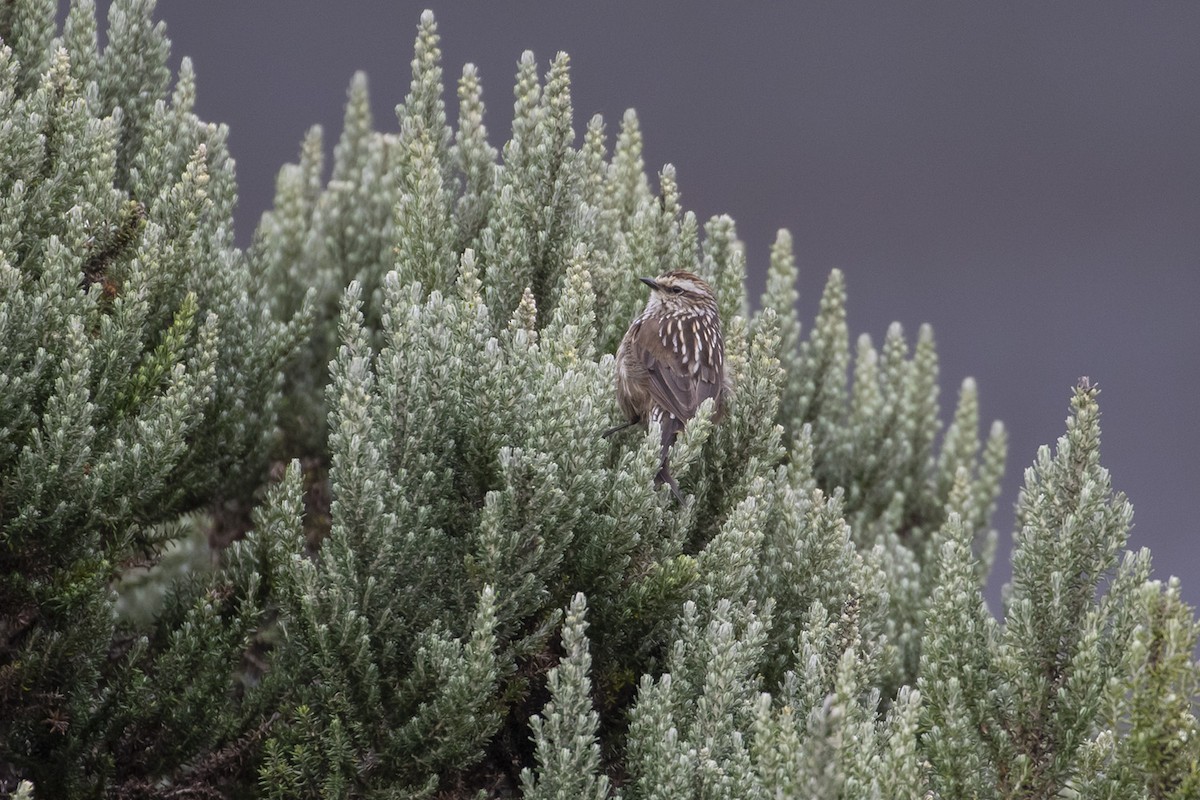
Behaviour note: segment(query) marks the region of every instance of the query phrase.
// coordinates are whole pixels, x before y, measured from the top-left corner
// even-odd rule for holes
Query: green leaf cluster
[[[728,216],[701,223],[684,207],[673,167],[647,176],[638,117],[627,111],[612,139],[599,116],[576,131],[567,55],[557,54],[544,73],[530,52],[517,61],[512,133],[500,147],[490,143],[477,69],[463,68],[454,125],[447,114],[437,24],[427,11],[418,25],[409,91],[388,131],[375,130],[365,76],[355,75],[328,179],[322,131],[310,131],[245,255],[231,245],[234,181],[222,130],[193,116],[194,79],[186,59],[168,97],[167,42],[144,0],[116,1],[101,50],[91,0],[76,0],[59,34],[51,1],[0,4],[0,333],[0,789],[48,796],[702,798],[1192,798],[1200,791],[1196,622],[1175,581],[1153,581],[1148,552],[1125,553],[1132,510],[1100,464],[1098,389],[1081,381],[1062,440],[1038,453],[1019,500],[1012,579],[999,617],[982,602],[997,535],[990,527],[1007,453],[1001,424],[982,437],[976,384],[964,379],[944,432],[935,341],[927,325],[912,339],[895,323],[880,343],[848,336],[845,276],[833,271],[807,334],[796,312],[796,263],[786,230],[773,243],[766,290],[753,312],[745,287],[746,253]],[[658,431],[600,437],[617,420],[613,351],[646,298],[637,277],[674,269],[696,271],[717,290],[734,395],[719,424],[706,404],[674,444],[671,461],[686,501],[656,487]],[[203,536],[230,506],[246,506],[274,456],[283,455],[246,536],[210,556]]]
[[[159,550],[181,514],[224,501],[246,501],[265,471],[284,362],[304,333],[300,319],[281,320],[264,311],[271,289],[234,246],[231,227],[236,185],[223,127],[201,122],[193,112],[196,81],[186,58],[171,89],[164,28],[151,22],[152,2],[121,0],[110,7],[106,44],[100,48],[93,2],[74,1],[59,32],[54,1],[4,3],[0,16],[0,417],[0,783],[13,773],[30,777],[46,797],[93,792],[106,785],[138,786],[146,775],[172,774],[189,760],[241,737],[244,723],[226,701],[246,636],[262,613],[252,586],[235,598],[224,576],[186,580],[170,593],[153,625],[131,626],[115,615],[114,583]]]

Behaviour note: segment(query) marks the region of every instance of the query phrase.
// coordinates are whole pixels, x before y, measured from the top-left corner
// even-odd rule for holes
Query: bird
[[[693,273],[685,270],[673,270],[654,278],[640,278],[651,290],[645,309],[630,325],[618,348],[615,365],[616,401],[628,421],[603,432],[605,438],[635,425],[658,422],[661,432],[661,456],[655,486],[667,484],[680,505],[685,501],[669,468],[669,450],[679,432],[695,414],[703,401],[713,399],[715,405],[713,420],[718,422],[723,415],[731,393],[726,371],[723,337],[715,293],[709,284]]]

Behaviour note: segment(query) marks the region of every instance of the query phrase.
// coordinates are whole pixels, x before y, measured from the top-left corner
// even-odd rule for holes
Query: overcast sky
[[[1136,508],[1131,547],[1152,546],[1157,575],[1180,574],[1189,603],[1200,604],[1200,422],[1200,314],[1200,2],[813,3],[759,4],[600,2],[455,2],[432,7],[439,21],[447,82],[452,85],[468,60],[480,67],[493,145],[507,139],[516,61],[529,48],[544,66],[559,49],[571,53],[577,131],[598,111],[614,131],[626,107],[636,108],[646,137],[648,169],[676,164],[685,204],[701,217],[730,213],[746,243],[752,296],[761,292],[770,245],[779,227],[792,231],[801,272],[801,319],[809,326],[827,273],[836,266],[847,274],[851,336],[868,331],[878,344],[893,319],[913,335],[921,322],[932,323],[939,347],[946,414],[964,376],[978,379],[984,425],[999,417],[1010,430],[1010,461],[998,516],[1002,548],[989,595],[1007,578],[1013,506],[1024,468],[1063,432],[1071,387],[1082,374],[1102,386],[1103,461]],[[279,165],[296,159],[305,129],[320,122],[330,145],[339,132],[346,88],[355,70],[368,71],[377,126],[395,129],[394,107],[407,92],[412,43],[423,3],[376,0],[338,3],[295,0],[159,0],[158,11],[174,44],[172,61],[190,55],[198,72],[198,114],[231,125],[230,146],[239,174],[238,240],[244,245],[271,198]]]

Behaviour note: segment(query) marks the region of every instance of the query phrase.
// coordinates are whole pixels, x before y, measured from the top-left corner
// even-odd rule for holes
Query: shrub
[[[114,615],[113,582],[177,534],[180,514],[231,500],[243,500],[264,476],[285,359],[304,333],[300,321],[282,322],[264,311],[269,287],[232,244],[231,215],[237,189],[222,127],[201,122],[192,112],[195,79],[186,58],[170,95],[166,37],[150,20],[151,2],[116,2],[110,11],[107,47],[99,49],[93,3],[74,2],[61,33],[55,34],[56,3],[28,0],[0,8],[0,349],[0,765],[0,783],[14,772],[32,778],[44,796],[70,796],[115,782],[131,786],[147,774],[167,774],[245,732],[226,700],[244,641],[260,614],[251,597],[223,597],[226,578],[187,580],[171,592],[160,618],[148,629],[132,630]]]
[[[3,467],[5,592],[36,616],[6,615],[0,697],[16,710],[5,728],[4,778],[29,778],[50,794],[311,797],[404,796],[655,797],[1193,797],[1200,788],[1195,619],[1173,583],[1151,581],[1149,553],[1124,553],[1131,511],[1100,465],[1098,390],[1084,379],[1075,389],[1066,435],[1027,471],[1003,619],[994,618],[981,600],[996,541],[990,523],[1006,456],[1002,425],[981,439],[975,383],[963,380],[950,425],[941,433],[936,346],[927,326],[912,341],[894,324],[879,348],[865,335],[850,350],[842,273],[830,275],[812,331],[801,336],[790,236],[778,234],[765,293],[753,314],[744,290],[744,251],[727,216],[700,223],[682,205],[675,170],[664,166],[651,189],[636,114],[625,114],[610,152],[604,120],[593,117],[576,146],[567,56],[558,54],[543,78],[531,53],[518,62],[512,135],[500,149],[489,144],[477,72],[464,68],[457,128],[447,123],[436,23],[427,11],[418,28],[411,87],[392,133],[374,130],[364,76],[356,76],[327,182],[320,130],[309,133],[245,259],[228,242],[229,195],[193,188],[223,163],[222,192],[233,188],[219,133],[186,113],[190,87],[143,115],[132,133],[99,89],[73,90],[76,59],[46,55],[44,79],[10,67],[13,104],[78,92],[84,130],[109,131],[111,171],[92,165],[78,179],[108,199],[104,245],[43,230],[62,215],[27,218],[3,246],[9,284],[63,306],[3,377],[43,387],[2,419],[25,420],[26,440],[54,459]],[[719,425],[706,405],[675,444],[672,464],[687,501],[655,488],[657,431],[599,437],[620,416],[613,397],[613,349],[645,299],[637,278],[678,267],[698,272],[718,290],[734,401]],[[280,451],[306,458],[282,470],[246,537],[223,552],[219,569],[175,582],[149,623],[113,622],[110,584],[129,554],[202,519],[177,516],[250,485],[265,461],[279,369],[288,391]],[[18,61],[49,50],[53,13],[30,1],[5,8],[0,29]],[[166,50],[146,4],[129,1],[114,10],[110,50],[128,35]],[[88,3],[77,3],[62,36],[102,76]],[[115,505],[24,489],[52,475],[65,488],[127,486]],[[133,445],[184,427],[187,447],[142,444],[136,484],[94,482],[128,480]],[[204,139],[201,155],[174,151],[175,172],[157,160],[182,129]],[[119,338],[133,295],[161,313]],[[2,321],[24,336],[35,329],[6,291]],[[222,368],[262,388],[223,401]],[[316,521],[305,494],[327,479],[328,519]],[[296,340],[310,307],[315,331],[291,365],[282,358]],[[90,289],[89,252],[116,253]],[[36,606],[16,592],[45,574]],[[53,142],[64,124],[40,122],[38,142]],[[269,312],[247,333],[249,298]],[[95,367],[128,347],[122,372]],[[168,415],[194,393],[201,413]],[[80,627],[52,616],[73,601]],[[30,495],[55,501],[21,517]],[[65,461],[83,430],[88,452]],[[11,129],[43,117],[12,112]]]

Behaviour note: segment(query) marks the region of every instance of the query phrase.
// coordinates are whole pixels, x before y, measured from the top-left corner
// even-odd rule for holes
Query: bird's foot
[[[669,488],[676,501],[682,506],[685,505],[685,498],[680,489],[677,482],[671,474],[665,464],[656,475],[655,482],[656,487],[666,484]]]
[[[638,420],[633,420],[624,424],[612,427],[606,430],[601,434],[602,438],[608,438],[617,433],[638,424]]]

